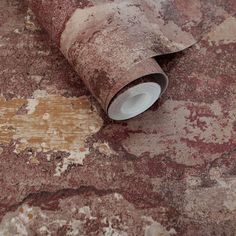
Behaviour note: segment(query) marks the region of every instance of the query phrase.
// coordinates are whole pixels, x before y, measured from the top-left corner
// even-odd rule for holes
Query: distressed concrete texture
[[[236,79],[236,17],[230,16],[208,34],[195,46],[178,54],[157,58],[170,80],[169,89],[160,101],[148,111],[135,119],[119,123],[108,120],[99,106],[90,95],[81,81],[38,24],[24,2],[15,0],[0,0],[0,7],[0,193],[0,235],[104,235],[109,236],[144,235],[148,236],[165,235],[236,235]]]

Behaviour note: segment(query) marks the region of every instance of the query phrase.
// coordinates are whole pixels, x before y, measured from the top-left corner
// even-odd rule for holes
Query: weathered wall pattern
[[[29,6],[37,16],[39,21],[49,34],[52,41],[56,42],[61,51],[84,82],[89,90],[98,101],[107,113],[110,105],[117,93],[136,80],[148,75],[152,77],[152,82],[155,82],[162,86],[162,94],[168,83],[165,74],[156,62],[149,62],[152,57],[184,50],[194,44],[207,32],[230,16],[232,12],[224,6],[223,1],[205,1],[199,0],[194,2],[185,0],[177,1],[127,0],[101,1],[91,0],[87,1],[59,0],[46,1],[38,0],[39,1],[29,0]]]
[[[89,149],[86,145],[86,138],[91,135],[99,131],[103,123],[102,119],[98,115],[95,109],[87,97],[73,98],[67,98],[56,95],[49,95],[40,90],[40,92],[36,91],[33,98],[27,100],[25,99],[13,99],[7,102],[4,98],[0,98],[0,104],[1,108],[0,113],[0,143],[7,145],[12,140],[16,141],[15,152],[19,153],[27,149],[32,150],[29,152],[34,153],[33,160],[39,163],[39,162],[35,156],[39,152],[47,153],[61,151],[69,153],[69,156],[64,159],[56,168],[56,175],[59,175],[66,170],[69,165],[74,164],[83,164],[83,160],[88,153],[89,155]],[[22,114],[18,114],[20,109],[25,106],[26,111]],[[46,157],[50,159],[50,153]]]
[[[170,79],[169,89],[161,101],[145,114],[128,122],[117,123],[108,120],[96,102],[88,97],[88,91],[55,47],[48,44],[47,36],[27,13],[27,6],[20,1],[0,1],[0,86],[1,100],[0,115],[0,130],[10,122],[13,129],[7,129],[7,136],[3,137],[3,131],[0,134],[0,215],[2,220],[0,224],[0,232],[6,235],[13,235],[24,232],[25,235],[39,234],[66,235],[143,235],[151,236],[161,232],[164,235],[234,235],[236,231],[235,223],[236,139],[236,124],[235,120],[236,110],[235,54],[236,46],[234,16],[230,16],[195,46],[182,53],[157,59]],[[15,141],[30,134],[28,127],[36,129],[29,117],[35,117],[39,103],[51,104],[55,102],[71,113],[75,120],[66,120],[67,123],[80,121],[79,109],[71,105],[82,100],[86,103],[83,115],[98,123],[97,129],[77,137],[89,152],[83,160],[83,166],[71,164],[60,176],[55,176],[55,170],[69,156],[70,152],[63,152],[57,143],[54,152],[48,152],[51,146],[47,148],[47,152],[33,152],[33,158],[29,148],[37,148],[48,135],[42,136],[40,142],[22,144]],[[235,1],[228,1],[227,11],[235,12]],[[64,112],[54,117],[54,122],[62,123]],[[46,101],[38,95],[40,91],[44,91]],[[71,126],[67,128],[71,133],[76,127]],[[64,131],[64,137],[70,135]],[[75,147],[68,146],[69,151]],[[50,125],[56,124],[48,120]],[[43,109],[40,116],[44,114]]]

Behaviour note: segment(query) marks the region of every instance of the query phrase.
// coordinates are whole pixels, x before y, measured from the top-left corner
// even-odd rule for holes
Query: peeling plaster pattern
[[[218,27],[213,31],[210,33],[209,33],[207,38],[210,43],[215,43],[216,45],[220,45],[221,41],[222,41],[223,44],[235,43],[236,33],[236,21],[235,17],[229,17]],[[225,31],[227,31],[227,34],[224,34]]]
[[[193,47],[184,52],[157,59],[170,79],[170,84],[165,96],[148,112],[132,120],[120,123],[109,121],[97,104],[88,98],[88,92],[83,84],[55,47],[49,44],[46,34],[40,28],[23,1],[13,0],[2,0],[0,4],[0,130],[0,234],[9,235],[23,234],[34,235],[105,235],[127,235],[132,236],[161,233],[165,235],[183,236],[196,235],[212,236],[213,234],[230,236],[236,234],[235,194],[236,180],[236,93],[236,60],[235,56],[236,44],[234,17],[230,17]],[[197,1],[192,0],[186,5],[181,5],[181,1],[175,1],[175,6],[183,9],[197,20],[199,16]],[[82,152],[83,159],[88,152],[83,165],[71,165],[69,156],[73,154],[73,150],[80,154],[81,144],[87,152]],[[236,13],[236,2],[230,0],[224,6],[225,10]],[[72,143],[64,144],[63,138],[68,137],[68,132],[77,131]],[[86,126],[83,122],[82,128],[87,127],[82,135],[79,126],[81,116],[89,120]],[[31,135],[38,133],[40,138],[39,142],[30,141]],[[44,132],[55,127],[58,134],[51,132],[50,137]],[[66,119],[63,110],[73,115],[73,120]],[[60,176],[55,176],[55,169],[61,173],[68,165],[68,169]],[[58,113],[57,117],[53,112],[52,103]],[[214,0],[219,5],[218,12],[223,1]],[[89,131],[89,125],[99,125]],[[79,102],[85,105],[84,109],[79,108]],[[175,23],[178,16],[171,15]],[[35,133],[28,133],[31,128]]]
[[[122,141],[123,144],[126,150],[134,155],[139,156],[147,152],[152,156],[164,155],[168,154],[172,156],[173,160],[180,164],[191,165],[201,164],[205,161],[196,157],[202,153],[215,154],[216,158],[221,151],[210,147],[216,145],[234,145],[234,141],[236,137],[235,133],[233,129],[235,119],[235,110],[230,111],[226,117],[221,105],[216,100],[213,104],[196,103],[185,101],[178,101],[168,100],[159,108],[158,112],[149,111],[145,114],[143,116],[141,120],[129,121],[127,128],[130,132],[134,132],[135,134]],[[141,133],[137,132],[141,126],[145,133]],[[166,148],[168,144],[170,148]]]
[[[0,144],[7,144],[13,139],[16,143],[16,154],[30,148],[38,152],[62,151],[70,153],[69,157],[64,158],[62,162],[58,164],[55,175],[59,176],[61,173],[65,172],[68,166],[72,164],[83,164],[83,160],[89,153],[89,149],[86,145],[86,138],[99,131],[103,123],[102,119],[99,116],[87,97],[73,98],[67,98],[55,95],[46,95],[40,91],[43,96],[32,99],[15,99],[7,101],[2,97],[0,100],[0,112],[1,116],[0,121]],[[17,114],[17,111],[26,104],[27,114]],[[34,93],[39,95],[39,92]]]
[[[143,215],[146,211],[136,209],[124,199],[116,200],[113,194],[107,194],[109,195],[98,198],[88,197],[91,206],[82,205],[87,201],[81,200],[77,197],[72,197],[60,201],[59,209],[55,211],[48,211],[43,210],[39,207],[24,204],[20,206],[13,212],[6,214],[0,224],[0,233],[7,236],[20,234],[25,236],[34,234],[45,235],[66,235],[75,236],[79,235],[84,236],[90,235],[109,236],[120,236],[137,235],[154,236],[161,235],[166,236],[175,235],[175,230],[173,229],[168,230],[159,223],[154,221],[151,217]],[[130,212],[130,216],[135,217],[134,221],[130,220],[129,216],[126,216],[122,211],[122,209],[125,205]],[[113,212],[107,214],[106,210],[109,206]],[[126,232],[132,228],[132,235]]]
[[[64,55],[79,75],[93,95],[101,105],[106,113],[109,105],[118,92],[125,88],[125,86],[146,75],[161,74],[165,77],[165,74],[156,62],[150,62],[152,57],[181,51],[195,44],[202,35],[231,15],[229,9],[219,0],[213,2],[198,0],[198,4],[193,4],[187,0],[177,1],[160,0],[158,1],[145,0],[92,1],[85,1],[81,6],[80,2],[68,0],[41,1],[35,1],[29,0],[29,5],[36,15],[43,26],[50,36],[52,41],[56,42]],[[189,14],[184,12],[189,10]]]

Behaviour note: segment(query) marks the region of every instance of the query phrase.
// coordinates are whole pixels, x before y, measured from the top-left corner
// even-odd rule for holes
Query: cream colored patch
[[[28,103],[26,109],[28,110],[28,114],[33,114],[34,113],[37,106],[39,102],[38,100],[34,99],[28,99]]]
[[[101,154],[103,154],[107,156],[115,155],[119,155],[109,146],[109,144],[105,142],[106,143],[95,143],[94,142],[93,147],[98,150]]]
[[[91,210],[89,206],[85,206],[79,209],[79,213],[83,214],[88,218],[92,217],[91,216]]]
[[[9,236],[13,235],[17,235],[28,236],[29,229],[28,225],[30,222],[34,217],[33,213],[32,212],[32,208],[31,208],[27,206],[23,206],[19,208],[18,209],[18,210],[12,213],[8,213],[3,219],[0,225],[0,235]]]
[[[190,176],[186,176],[185,180],[186,182],[186,186],[189,188],[193,188],[200,187],[202,182],[200,177],[194,176],[188,175]]]
[[[125,149],[130,153],[139,156],[146,152],[149,152],[151,156],[166,154],[170,154],[175,161],[182,164],[191,165],[200,164],[204,162],[204,160],[199,152],[198,146],[201,141],[204,144],[222,144],[230,142],[234,134],[233,127],[235,118],[234,117],[235,111],[233,107],[226,118],[221,106],[217,101],[211,104],[187,102],[185,101],[177,101],[167,100],[157,112],[147,111],[141,118],[128,121],[128,125],[127,129],[130,131],[129,137],[123,140],[122,143]],[[212,154],[210,150],[209,153],[208,160],[219,156],[216,154]],[[144,132],[137,132],[141,129]],[[192,147],[189,143],[193,144]]]
[[[236,193],[235,189],[233,189],[228,193],[232,193],[231,194],[227,194],[226,198],[223,204],[230,212],[231,210],[231,212],[236,210]]]
[[[85,206],[79,209],[79,213],[80,213],[84,215],[85,215],[86,218],[91,219],[97,219],[97,218],[92,216],[92,214],[91,210],[89,206]]]
[[[161,32],[164,34],[159,36],[163,38],[162,39],[169,42],[167,45],[170,44],[176,48],[176,51],[182,50],[184,48],[188,47],[193,44],[194,40],[195,41],[192,35],[188,33],[183,31],[179,26],[172,21],[167,22],[162,25]]]
[[[59,151],[64,151],[70,153],[69,157],[63,159],[57,166],[55,175],[59,176],[63,172],[64,172],[70,164],[82,164],[85,157],[89,152],[86,142],[87,137],[99,131],[103,124],[103,121],[95,110],[87,97],[71,98],[67,98],[57,95],[49,95],[42,92],[35,93],[35,98],[27,100],[23,99],[15,99],[8,101],[1,97],[0,98],[0,144],[8,144],[12,139],[17,141],[15,152],[19,153],[29,147],[38,152]],[[24,105],[27,105],[28,113],[26,114],[17,114],[18,109]]]
[[[167,230],[167,229],[158,222],[155,221],[151,218],[153,217],[145,217],[145,216],[142,218],[150,222],[152,224],[145,227],[145,236],[168,236],[176,234],[176,232],[173,228],[168,231]]]
[[[114,3],[106,3],[108,4],[104,4],[88,8],[82,9],[77,9],[73,14],[66,24],[65,28],[61,36],[61,40],[60,44],[61,46],[61,50],[66,57],[69,55],[67,55],[68,51],[75,41],[77,37],[78,34],[84,31],[88,31],[91,27],[95,25],[97,26],[101,23],[99,22],[104,22],[107,18],[113,11],[111,6],[114,6]]]
[[[20,33],[19,29],[15,29],[14,32],[14,33],[19,34],[20,34]]]
[[[227,219],[229,220],[234,218],[234,214],[231,212],[236,210],[236,178],[226,178],[220,177],[219,170],[215,169],[211,171],[211,178],[216,180],[218,183],[210,187],[204,188],[194,188],[185,190],[184,208],[184,212],[187,216],[192,219],[197,220],[207,219],[208,222],[217,223],[224,221]]]
[[[112,224],[109,220],[108,223],[108,227],[104,227],[103,230],[104,236],[128,236],[128,233],[117,229],[112,227]]]
[[[122,195],[118,193],[114,193],[114,198],[118,201],[120,201],[124,199]]]
[[[17,235],[24,236],[28,236],[32,235],[32,228],[34,228],[34,234],[37,235],[49,235],[47,236],[54,235],[50,231],[49,229],[52,224],[58,228],[60,228],[69,222],[67,220],[63,215],[60,218],[50,212],[46,212],[46,214],[38,207],[31,207],[25,204],[21,205],[23,206],[18,207],[18,209],[14,212],[8,212],[3,218],[0,224],[0,235],[8,236]],[[54,216],[53,221],[52,219],[49,223],[50,216]]]
[[[46,226],[42,226],[39,230],[40,235],[44,235],[51,236],[51,232],[49,230]]]
[[[81,229],[83,224],[80,220],[76,220],[74,219],[70,221],[69,224],[71,227],[71,231],[67,232],[66,236],[67,235],[68,236],[74,236],[83,235],[81,231]]]
[[[35,15],[33,13],[29,8],[27,11],[27,15],[25,17],[25,28],[30,31],[34,32],[35,31],[41,30],[41,28],[38,23],[36,23],[35,19]]]
[[[210,33],[209,33],[207,38],[209,42],[213,42],[219,45],[220,43],[227,44],[236,42],[236,18],[232,16],[228,18],[224,21],[224,22],[215,28],[215,30]]]
[[[217,168],[211,168],[209,172],[210,179],[212,180],[216,180],[217,182],[220,181],[221,176],[222,174],[220,168],[216,167]]]
[[[40,82],[43,78],[43,76],[37,75],[32,75],[29,77],[37,83],[41,83]]]
[[[3,152],[3,148],[0,147],[0,156]]]
[[[37,157],[33,156],[29,158],[29,163],[37,165],[40,164],[39,159],[38,161]]]

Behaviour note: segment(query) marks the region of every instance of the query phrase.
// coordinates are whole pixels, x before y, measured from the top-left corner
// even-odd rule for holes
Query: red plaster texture
[[[160,101],[149,111],[133,120],[118,123],[108,120],[94,100],[92,101],[105,123],[99,132],[88,138],[87,143],[90,150],[84,161],[84,166],[70,165],[60,177],[54,175],[56,165],[69,154],[62,152],[52,152],[51,159],[47,160],[47,153],[37,153],[38,164],[28,162],[30,150],[25,150],[15,154],[16,140],[6,144],[0,143],[0,214],[1,218],[0,231],[4,235],[16,235],[20,229],[30,235],[72,235],[162,235],[235,235],[236,185],[236,83],[235,79],[236,65],[235,52],[236,48],[235,27],[235,17],[229,17],[196,45],[186,51],[157,59],[170,79],[169,89]],[[27,23],[27,5],[18,0],[4,1],[0,2],[0,94],[11,102],[15,98],[32,98],[35,90],[46,90],[50,94],[56,94],[69,98],[89,94],[85,87],[63,57],[53,45],[49,45],[47,35],[41,30]],[[93,143],[107,143],[114,150],[110,154],[96,148]],[[227,1],[227,4],[221,4],[233,12],[234,1]],[[25,114],[23,107],[19,114]]]
[[[151,74],[165,74],[157,64],[154,70],[146,60],[154,56],[180,51],[194,44],[202,35],[221,22],[233,12],[222,5],[222,1],[188,1],[184,0],[174,1],[135,1],[131,0],[127,1],[118,0],[114,1],[98,1],[94,0],[88,1],[79,1],[76,3],[70,0],[62,1],[55,0],[48,2],[41,0],[30,0],[29,4],[48,33],[52,36],[52,40],[56,41],[65,56],[80,76],[90,91],[100,103],[106,112],[115,95],[130,83],[144,76]]]

